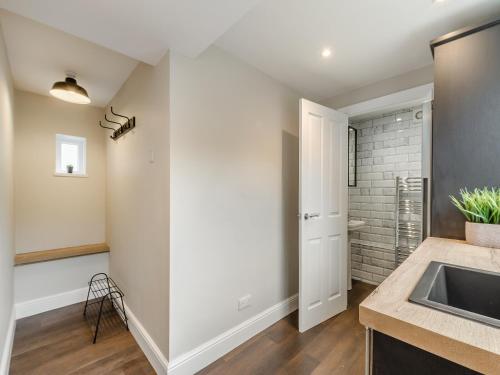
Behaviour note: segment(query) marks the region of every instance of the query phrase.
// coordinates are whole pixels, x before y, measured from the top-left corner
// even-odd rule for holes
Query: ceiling
[[[429,42],[433,38],[457,29],[500,14],[500,0],[448,0],[442,3],[435,3],[430,0],[267,0],[259,3],[219,39],[216,44],[311,99],[320,100],[343,93],[432,64]],[[323,47],[330,47],[334,53],[327,59],[320,57]]]
[[[303,96],[319,101],[433,64],[428,42],[437,36],[500,14],[500,0],[447,0],[441,4],[430,0],[140,0],[0,0],[0,8],[5,8],[0,15],[16,87],[46,95],[52,83],[63,78],[64,71],[73,70],[79,74],[79,81],[89,92],[94,104],[102,106],[108,103],[139,61],[155,65],[168,49],[195,58],[213,43],[294,89]],[[327,59],[321,58],[321,49],[329,46],[334,53]]]
[[[195,57],[207,48],[221,35],[260,0],[70,0],[0,0],[0,7],[40,22],[144,62],[155,65],[169,48],[191,57]]]
[[[137,64],[136,60],[95,44],[62,32],[20,16],[4,11],[0,11],[0,18],[15,87],[21,90],[47,95],[54,82],[64,80],[66,70],[76,72],[78,83],[87,90],[94,106],[103,107],[109,102],[130,74]]]

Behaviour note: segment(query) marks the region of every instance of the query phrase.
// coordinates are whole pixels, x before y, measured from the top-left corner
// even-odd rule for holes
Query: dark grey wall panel
[[[451,42],[437,46],[435,50],[435,94],[433,125],[432,195],[431,236],[464,239],[464,217],[450,204],[449,194],[457,195],[460,188],[466,187],[470,189],[487,186],[500,186],[500,24]]]

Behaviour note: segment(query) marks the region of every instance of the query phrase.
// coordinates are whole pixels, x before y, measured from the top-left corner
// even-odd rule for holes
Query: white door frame
[[[422,177],[427,178],[430,186],[432,177],[431,173],[432,155],[432,102],[434,98],[434,83],[427,84],[404,90],[337,109],[339,111],[347,114],[349,118],[356,116],[367,115],[375,112],[386,113],[397,109],[406,108],[419,105],[423,105],[422,144],[421,155],[422,153]],[[427,221],[427,233],[430,233],[430,227],[431,223],[430,216],[431,189],[428,190],[427,209],[428,214]]]
[[[427,84],[404,90],[380,97],[357,103],[352,105],[339,108],[337,110],[346,114],[350,117],[368,114],[379,111],[389,111],[400,108],[417,105],[432,101],[434,96],[434,84],[432,83]]]

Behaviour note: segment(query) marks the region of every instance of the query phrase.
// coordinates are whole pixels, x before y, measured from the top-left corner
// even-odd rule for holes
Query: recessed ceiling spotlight
[[[447,0],[432,0],[433,3],[442,3],[446,1]]]
[[[327,58],[331,56],[332,54],[332,52],[330,48],[324,48],[321,53],[321,55],[323,58]]]
[[[91,102],[87,92],[84,88],[78,85],[76,79],[76,74],[72,72],[67,72],[65,81],[61,81],[54,83],[50,92],[51,95],[61,100],[72,103],[79,104],[88,104]]]

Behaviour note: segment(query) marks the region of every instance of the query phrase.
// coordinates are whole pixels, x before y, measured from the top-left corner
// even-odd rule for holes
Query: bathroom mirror
[[[348,129],[348,168],[349,172],[348,177],[348,187],[356,187],[357,185],[357,129],[353,127],[349,126]]]

